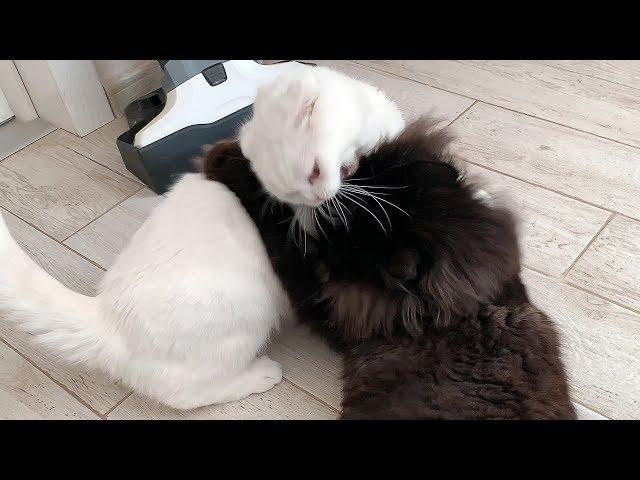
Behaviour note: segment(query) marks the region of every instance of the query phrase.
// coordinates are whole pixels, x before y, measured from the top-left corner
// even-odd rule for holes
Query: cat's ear
[[[207,150],[203,160],[198,161],[199,171],[203,173],[210,179],[216,179],[216,174],[219,174],[219,171],[227,166],[229,162],[238,161],[247,161],[242,154],[238,141],[222,140],[211,146],[204,146],[202,151]]]
[[[310,128],[311,123],[310,123],[314,110],[317,99],[317,94],[302,80],[297,79],[297,80],[292,81],[288,88],[287,95],[293,100],[294,110],[293,123],[296,128]]]

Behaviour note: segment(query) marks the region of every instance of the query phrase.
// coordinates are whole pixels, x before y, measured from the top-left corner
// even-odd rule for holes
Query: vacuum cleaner
[[[192,159],[201,154],[201,145],[214,143],[222,139],[234,137],[242,124],[250,118],[253,104],[259,86],[299,66],[301,62],[288,61],[271,64],[263,64],[253,60],[159,60],[163,72],[162,87],[126,106],[125,113],[130,129],[117,137],[117,145],[127,169],[159,195],[166,192],[178,175],[194,169]]]

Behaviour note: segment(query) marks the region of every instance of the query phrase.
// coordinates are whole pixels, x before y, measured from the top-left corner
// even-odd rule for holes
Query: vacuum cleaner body
[[[168,60],[163,63],[164,75],[162,88],[134,102],[124,110],[131,128],[118,137],[117,145],[127,168],[151,189],[160,194],[166,192],[179,175],[194,170],[193,158],[201,154],[201,145],[214,143],[219,140],[236,136],[238,129],[251,115],[252,106],[259,86],[272,80],[282,74],[300,66],[299,62],[287,62],[265,65],[252,60],[219,60],[197,61]]]

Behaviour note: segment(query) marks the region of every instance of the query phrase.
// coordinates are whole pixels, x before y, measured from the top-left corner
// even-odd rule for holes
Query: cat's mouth
[[[340,169],[340,172],[341,180],[345,180],[350,178],[356,171],[358,167],[358,163],[357,162],[349,165],[342,165]]]

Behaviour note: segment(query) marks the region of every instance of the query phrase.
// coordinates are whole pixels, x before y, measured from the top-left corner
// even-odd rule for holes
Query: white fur
[[[383,92],[365,83],[324,67],[302,66],[259,88],[253,108],[253,118],[241,128],[239,139],[243,153],[251,162],[252,168],[266,189],[281,201],[294,205],[316,206],[335,196],[341,186],[341,166],[352,172],[357,166],[357,156],[371,152],[382,141],[395,137],[406,125],[399,109]],[[309,179],[317,162],[319,177],[312,184]]]
[[[78,362],[103,371],[141,393],[175,408],[184,409],[237,400],[251,394],[268,390],[281,380],[281,366],[266,357],[256,358],[281,319],[290,315],[290,304],[271,266],[257,229],[234,194],[217,182],[208,181],[198,174],[187,174],[180,180],[137,232],[103,279],[97,297],[88,297],[69,290],[35,264],[12,239],[0,214],[0,308],[48,349],[71,362]]]

